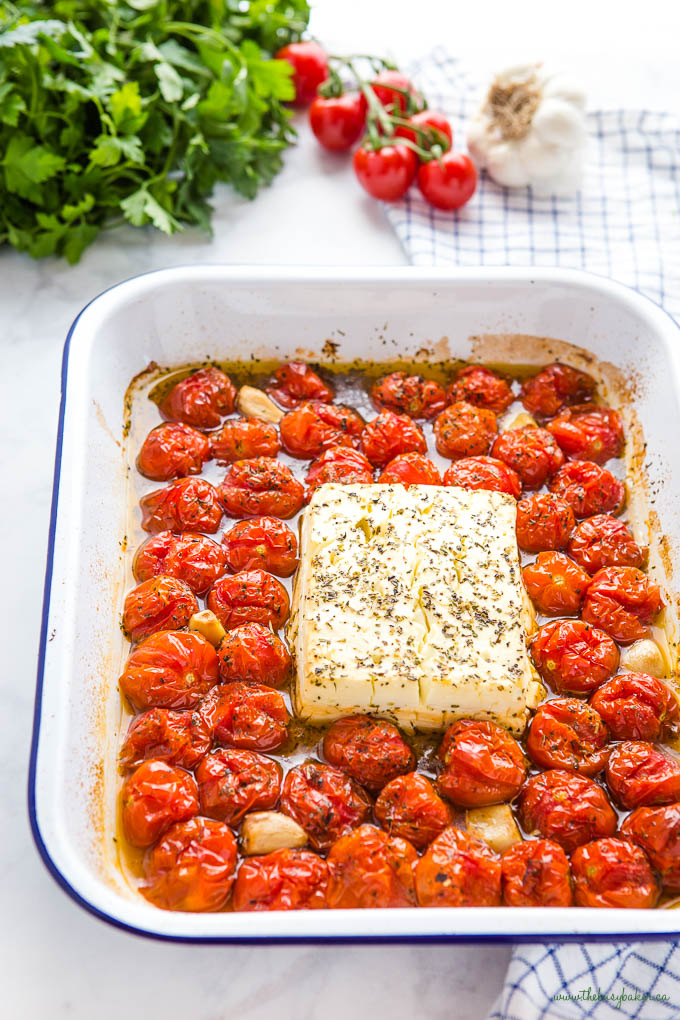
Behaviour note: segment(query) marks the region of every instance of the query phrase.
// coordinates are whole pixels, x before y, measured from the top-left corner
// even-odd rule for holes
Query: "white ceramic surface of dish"
[[[49,870],[77,901],[102,918],[123,927],[156,937],[195,940],[525,939],[666,936],[680,932],[680,915],[674,910],[616,910],[493,908],[187,914],[159,911],[126,885],[117,864],[111,790],[121,703],[116,684],[123,648],[118,619],[128,578],[122,552],[127,492],[123,397],[131,379],[153,361],[169,367],[206,359],[288,358],[297,354],[327,361],[330,351],[339,361],[447,358],[541,364],[558,355],[587,368],[592,356],[613,365],[634,381],[630,398],[648,441],[645,468],[656,513],[670,549],[680,549],[680,451],[676,439],[680,408],[680,330],[664,312],[637,294],[600,277],[559,270],[314,269],[210,266],[162,270],[120,284],[92,301],[75,321],[66,344],[28,802],[35,840]],[[562,347],[560,340],[578,346],[583,353]]]

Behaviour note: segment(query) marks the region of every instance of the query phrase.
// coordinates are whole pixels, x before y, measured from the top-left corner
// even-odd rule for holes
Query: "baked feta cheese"
[[[381,714],[415,730],[439,730],[460,717],[491,719],[518,733],[523,729],[528,710],[538,703],[542,688],[531,666],[526,647],[527,632],[532,629],[532,617],[523,589],[515,531],[516,500],[498,492],[434,486],[332,485],[317,487],[302,520],[300,560],[288,633],[296,665],[294,704],[298,716],[318,724],[355,712]]]

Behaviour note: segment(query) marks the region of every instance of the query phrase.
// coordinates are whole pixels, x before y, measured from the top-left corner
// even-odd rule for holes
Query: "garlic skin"
[[[468,150],[478,166],[485,169],[498,184],[510,188],[530,186],[538,196],[563,196],[573,194],[580,187],[587,134],[585,112],[585,94],[578,84],[564,72],[551,73],[538,63],[511,67],[497,74],[490,87],[483,105],[471,122],[467,135]]]

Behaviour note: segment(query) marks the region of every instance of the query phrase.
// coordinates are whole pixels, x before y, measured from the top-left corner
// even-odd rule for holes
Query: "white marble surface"
[[[58,400],[61,348],[68,326],[83,304],[112,283],[152,268],[191,262],[248,262],[394,264],[405,260],[377,205],[358,192],[345,162],[320,154],[304,129],[299,147],[288,155],[285,170],[271,189],[251,205],[222,191],[216,196],[215,239],[209,244],[191,232],[172,240],[130,229],[112,234],[89,251],[76,269],[51,260],[35,263],[6,249],[0,252],[0,330],[3,366],[0,375],[3,574],[1,587],[3,736],[1,743],[4,821],[0,852],[3,892],[0,926],[1,1014],[12,1020],[42,1016],[88,1018],[160,1016],[196,1020],[254,1020],[271,1015],[302,1020],[378,1017],[475,1020],[484,1016],[500,986],[510,950],[506,947],[187,947],[156,944],[110,929],[71,904],[43,869],[30,839],[25,810],[25,789]],[[603,0],[575,0],[567,8],[534,0],[511,5],[492,0],[466,8],[441,0],[421,0],[412,7],[383,0],[317,0],[312,29],[337,51],[388,51],[405,63],[442,43],[475,66],[492,68],[524,54],[560,59],[580,69],[595,104],[671,108],[678,100],[677,48],[680,31],[680,7],[665,0],[648,0],[643,9]]]

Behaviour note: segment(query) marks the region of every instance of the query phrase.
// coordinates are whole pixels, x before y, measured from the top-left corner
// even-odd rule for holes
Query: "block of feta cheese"
[[[506,494],[452,487],[330,484],[317,488],[302,519],[300,559],[288,632],[296,669],[294,704],[298,716],[316,724],[355,712],[380,714],[414,730],[438,730],[463,717],[495,720],[517,734],[523,729],[529,709],[536,706],[543,690],[527,655],[527,633],[533,629],[533,618],[522,582],[515,532],[516,501]]]

